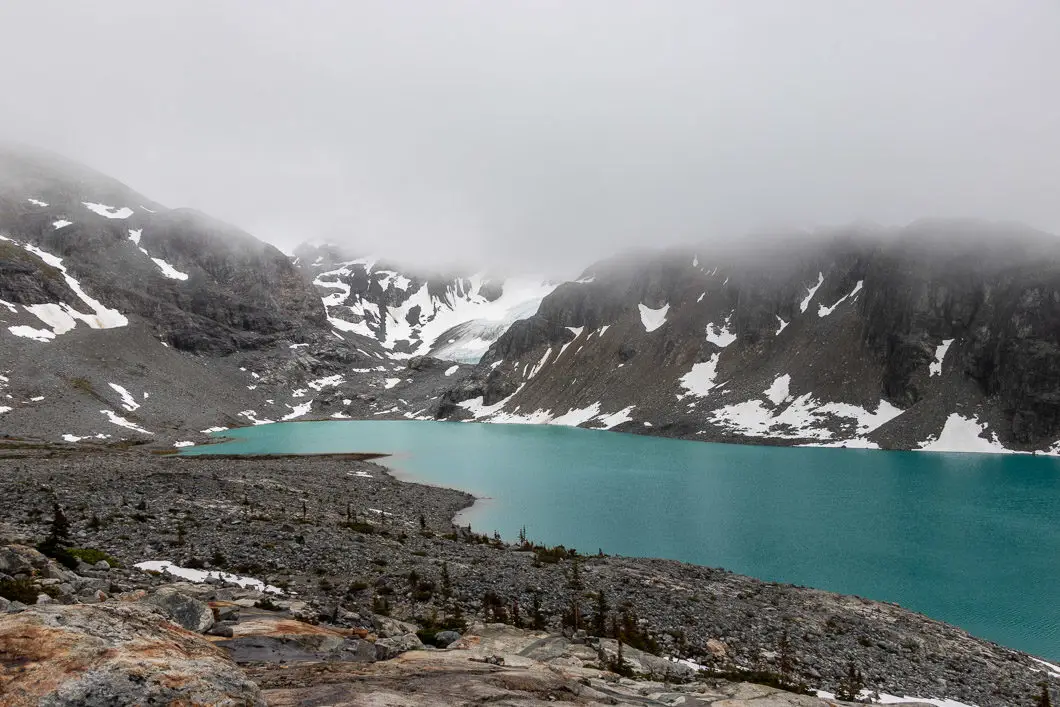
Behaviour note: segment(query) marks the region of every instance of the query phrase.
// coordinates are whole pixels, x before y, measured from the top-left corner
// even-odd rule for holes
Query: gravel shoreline
[[[796,675],[809,686],[833,691],[852,661],[864,674],[867,687],[891,694],[954,699],[983,707],[1021,704],[1033,697],[1049,674],[1030,657],[891,604],[753,579],[718,569],[659,559],[572,555],[558,550],[506,544],[452,525],[452,519],[476,501],[472,494],[400,480],[380,464],[344,457],[227,458],[151,454],[139,449],[90,453],[64,446],[10,451],[0,463],[0,497],[5,500],[2,520],[20,531],[40,536],[46,532],[53,502],[63,505],[77,544],[102,549],[128,565],[147,560],[165,560],[256,577],[296,594],[322,615],[338,617],[344,612],[381,613],[422,624],[479,619],[530,622],[537,612],[549,630],[563,630],[563,615],[575,607],[588,629],[602,591],[611,609],[623,612],[657,643],[660,654],[689,658],[718,670],[775,671],[784,652]]]

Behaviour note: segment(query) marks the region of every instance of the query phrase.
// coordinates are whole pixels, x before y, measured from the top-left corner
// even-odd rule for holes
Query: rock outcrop
[[[222,651],[199,637],[164,620],[158,613],[143,604],[107,605],[38,606],[0,618],[0,703],[14,707],[44,705],[79,707],[115,707],[148,704],[171,705],[205,704],[238,707],[265,705],[258,688]]]

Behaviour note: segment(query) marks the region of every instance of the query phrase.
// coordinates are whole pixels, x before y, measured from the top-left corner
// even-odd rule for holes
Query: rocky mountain
[[[555,284],[539,278],[496,278],[483,274],[443,274],[417,273],[372,257],[356,257],[339,246],[305,244],[295,251],[295,263],[306,272],[320,292],[332,326],[344,332],[353,332],[377,340],[393,360],[423,355],[466,363],[477,363],[489,348],[514,322],[534,314],[543,298],[555,288]]]
[[[1060,451],[1060,334],[1060,254],[1055,237],[1016,225],[926,220],[901,229],[861,227],[613,257],[589,268],[574,283],[412,270],[328,245],[303,245],[291,258],[240,230],[192,210],[167,208],[112,179],[54,155],[6,145],[0,149],[0,419],[7,436],[175,442],[197,442],[206,430],[279,420],[322,418],[440,418],[577,425],[703,440],[971,451]]]
[[[862,228],[751,242],[744,247],[686,249],[619,257],[592,266],[578,282],[565,283],[545,298],[535,316],[515,323],[487,352],[474,376],[448,390],[436,407],[438,417],[516,422],[550,422],[716,441],[976,451],[1032,450],[1056,452],[1060,428],[1060,240],[1016,225],[925,220],[897,230]]]
[[[169,209],[106,176],[54,155],[16,146],[0,146],[0,429],[5,435],[76,441],[81,439],[186,442],[202,439],[203,430],[310,416],[362,416],[422,412],[458,372],[433,360],[399,360],[374,337],[334,327],[317,288],[287,255],[238,229],[190,209]]]

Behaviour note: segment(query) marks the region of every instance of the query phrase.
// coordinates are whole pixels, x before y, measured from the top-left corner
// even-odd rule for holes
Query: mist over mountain
[[[15,29],[0,48],[6,88],[0,107],[0,137],[47,147],[134,185],[163,204],[189,206],[238,226],[289,253],[304,241],[333,242],[415,267],[492,269],[573,279],[571,270],[630,247],[732,242],[748,232],[773,229],[789,233],[864,220],[896,228],[928,216],[1022,221],[1048,232],[1060,232],[1060,165],[1042,157],[1060,151],[1054,66],[1060,64],[1059,9],[1053,3],[1028,3],[1015,13],[1002,3],[954,0],[847,5],[818,1],[695,2],[433,3],[424,7],[374,1],[343,5],[281,1],[248,12],[244,3],[221,1],[197,10],[118,0],[100,8],[51,2],[4,3],[0,23]]]

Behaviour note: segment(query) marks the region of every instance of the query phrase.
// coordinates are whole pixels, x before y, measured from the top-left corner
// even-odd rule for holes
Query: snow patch
[[[306,384],[313,390],[319,391],[326,387],[337,387],[346,381],[341,374],[336,374],[334,375],[310,381]]]
[[[54,303],[30,305],[24,308],[36,316],[52,329],[50,337],[45,331],[28,327],[9,327],[9,331],[16,335],[43,341],[51,339],[74,328],[78,319],[93,328],[104,329],[128,325],[128,319],[116,310],[109,309],[83,291],[78,281],[68,273],[61,259],[33,245],[19,244],[27,251],[34,254],[46,264],[58,270],[63,276],[70,289],[92,310],[93,314],[84,314],[65,303]]]
[[[238,415],[250,421],[254,425],[272,424],[275,421],[265,418],[258,419],[256,411],[250,409],[239,412]]]
[[[54,339],[56,335],[53,331],[45,329],[37,329],[23,325],[8,327],[9,332],[20,337],[42,342],[46,342]]]
[[[636,407],[631,405],[613,414],[599,416],[599,422],[602,427],[606,429],[610,429],[616,426],[632,420],[631,412]]]
[[[936,347],[934,356],[934,360],[929,366],[929,377],[941,375],[942,371],[942,364],[947,353],[954,340],[953,338],[943,340],[941,344]]]
[[[289,404],[286,405],[291,409],[291,412],[281,418],[281,421],[287,421],[292,420],[310,413],[313,400],[311,400],[293,406]]]
[[[710,322],[706,328],[706,337],[707,341],[720,347],[724,348],[736,341],[737,337],[729,329],[732,312],[724,319],[724,323],[721,327]]]
[[[715,353],[705,362],[697,363],[693,365],[691,370],[678,380],[687,391],[686,395],[705,396],[714,388],[717,374],[717,368],[720,358],[720,353]],[[678,396],[679,400],[686,396]]]
[[[88,202],[82,202],[84,206],[98,215],[111,219],[127,219],[134,213],[132,209],[127,207],[118,208],[98,203]]]
[[[807,295],[800,303],[800,311],[805,313],[808,307],[810,302],[822,284],[824,280],[823,272],[819,272],[819,278],[817,283],[813,286],[807,288]]]
[[[210,427],[200,431],[201,433],[206,434],[210,434],[218,432],[226,431],[230,428],[221,426],[215,427]]]
[[[790,384],[790,374],[784,374],[776,378],[768,389],[764,391],[767,398],[772,402],[774,406],[778,406],[790,398],[789,390]]]
[[[79,436],[71,434],[63,434],[62,439],[67,442],[74,443],[87,439],[109,439],[110,435],[100,433],[95,435]]]
[[[53,226],[54,230],[58,230],[70,225],[74,222],[64,219],[60,219],[53,222]]]
[[[159,258],[151,257],[151,259],[159,268],[164,276],[168,278],[183,281],[188,280],[189,276],[188,274],[180,271],[175,268],[165,260]]]
[[[848,299],[854,297],[859,293],[863,286],[863,281],[859,280],[852,291],[838,300],[837,302],[830,307],[819,305],[818,316],[821,318],[828,316],[841,304]]]
[[[33,198],[27,198],[28,202],[41,207],[47,207],[49,204],[40,200]]]
[[[870,442],[857,438],[873,431],[883,424],[899,415],[903,411],[882,400],[873,414],[858,405],[832,402],[821,404],[809,393],[795,398],[783,408],[776,408],[790,398],[788,376],[780,376],[766,392],[772,402],[782,394],[781,403],[774,403],[773,408],[767,408],[762,400],[752,400],[730,405],[713,411],[711,420],[733,432],[752,437],[773,437],[785,439],[806,439],[818,441],[832,440],[834,436],[831,430],[820,426],[833,417],[853,420],[856,427],[856,437],[837,441],[849,446],[868,446]]]
[[[387,378],[384,382],[385,389],[391,389],[397,385],[401,382],[401,378]]]
[[[642,304],[638,304],[641,320],[646,332],[652,332],[658,329],[666,322],[666,318],[669,308],[669,304],[666,304],[662,307],[658,309],[649,308]]]
[[[99,412],[106,416],[111,423],[147,435],[152,435],[153,433],[146,430],[125,418],[119,415],[113,411],[104,409]]]
[[[140,407],[133,396],[122,386],[112,383],[107,384],[117,392],[118,392],[122,399],[122,407],[127,411],[133,412]]]
[[[780,335],[789,324],[789,322],[785,321],[779,315],[775,315],[778,322],[778,328],[776,332],[775,331],[776,335]]]
[[[456,373],[459,369],[459,365],[453,365],[447,369],[444,373],[445,376],[448,377]]]
[[[232,574],[220,571],[208,571],[181,567],[169,561],[143,561],[132,566],[137,569],[147,572],[156,572],[172,575],[196,583],[203,583],[212,578],[216,578],[243,587],[274,594],[284,594],[280,588],[266,584],[260,580],[254,578]]]
[[[186,447],[195,446],[195,443],[191,441],[179,441],[172,444],[176,448],[182,448]]]

